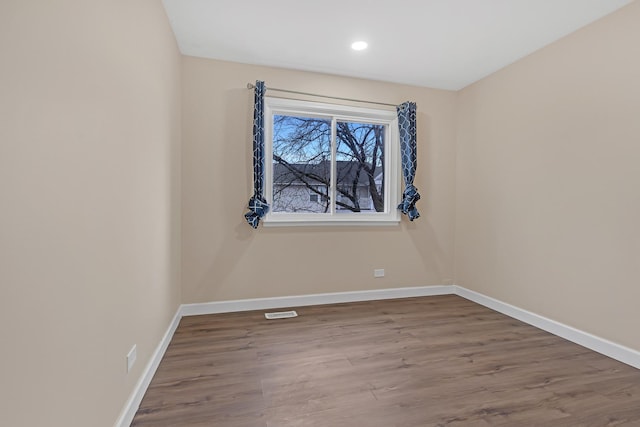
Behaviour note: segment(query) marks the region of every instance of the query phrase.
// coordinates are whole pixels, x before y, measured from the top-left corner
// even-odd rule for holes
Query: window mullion
[[[331,195],[330,212],[332,216],[336,214],[337,189],[336,191],[337,171],[337,144],[336,140],[337,136],[337,121],[336,117],[332,117],[331,128],[331,168],[330,189]]]

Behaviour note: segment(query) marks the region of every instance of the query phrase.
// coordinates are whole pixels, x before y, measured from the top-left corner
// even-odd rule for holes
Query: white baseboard
[[[129,427],[132,422],[151,381],[161,361],[182,317],[181,312],[181,308],[178,308],[168,328],[145,368],[130,397],[125,405],[123,410],[113,427]]]
[[[543,330],[597,352],[634,367],[640,369],[640,352],[586,332],[509,304],[459,286],[454,286],[454,293],[462,297]]]
[[[389,299],[454,294],[455,288],[451,285],[412,287],[359,291],[291,296],[266,298],[235,300],[190,304],[182,304],[181,311],[183,316],[210,314],[244,311],[317,305]]]
[[[186,316],[270,309],[353,302],[454,294],[573,342],[636,368],[640,369],[640,352],[517,307],[457,285],[411,287],[347,292],[236,300],[181,305],[133,391],[114,427],[129,427],[146,391],[182,317]]]

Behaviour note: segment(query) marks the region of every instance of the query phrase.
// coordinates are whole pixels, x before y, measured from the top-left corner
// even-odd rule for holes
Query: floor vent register
[[[293,318],[298,316],[297,312],[292,310],[292,311],[277,312],[265,313],[265,318],[270,320],[281,319],[289,318]]]

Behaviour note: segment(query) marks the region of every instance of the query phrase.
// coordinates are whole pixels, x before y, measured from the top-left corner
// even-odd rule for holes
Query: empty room
[[[636,0],[432,0],[309,2],[240,0],[4,0],[0,2],[0,341],[0,425],[13,427],[208,426],[232,427],[439,426],[640,426],[640,226],[640,3]]]

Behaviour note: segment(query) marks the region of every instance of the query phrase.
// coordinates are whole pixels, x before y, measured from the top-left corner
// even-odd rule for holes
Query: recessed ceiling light
[[[352,43],[351,47],[353,50],[360,51],[365,49],[368,47],[368,43],[364,41],[357,41],[353,43]]]

